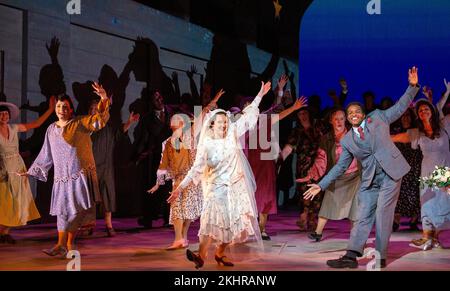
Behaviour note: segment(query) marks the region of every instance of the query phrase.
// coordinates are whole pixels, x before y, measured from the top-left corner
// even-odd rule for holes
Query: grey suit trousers
[[[395,209],[399,195],[401,180],[395,181],[391,178],[382,170],[378,168],[373,180],[370,186],[366,188],[361,187],[358,198],[359,199],[358,206],[357,220],[352,229],[347,249],[358,253],[362,256],[367,239],[368,239],[374,223],[376,223],[376,242],[375,240],[376,249],[380,254],[381,259],[386,259],[387,253],[387,249],[392,230]]]

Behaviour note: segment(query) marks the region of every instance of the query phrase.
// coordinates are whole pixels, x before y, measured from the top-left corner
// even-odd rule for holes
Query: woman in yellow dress
[[[55,98],[51,97],[48,110],[38,119],[32,122],[24,124],[9,124],[10,121],[16,119],[19,115],[19,110],[17,106],[11,103],[4,102],[0,102],[0,243],[5,243],[14,244],[15,240],[11,236],[9,232],[11,228],[26,225],[28,221],[34,220],[41,217],[35,205],[28,179],[25,177],[16,176],[15,172],[25,172],[26,168],[23,160],[19,154],[19,150],[18,133],[27,131],[41,126],[46,119],[53,113],[55,106]]]

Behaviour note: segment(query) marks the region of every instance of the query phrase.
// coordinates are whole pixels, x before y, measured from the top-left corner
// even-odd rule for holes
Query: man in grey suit
[[[366,117],[362,105],[355,102],[348,105],[346,111],[348,120],[353,127],[340,142],[343,150],[338,162],[318,184],[309,184],[310,188],[304,193],[304,199],[312,199],[346,171],[354,157],[362,163],[362,179],[358,199],[359,199],[357,220],[351,231],[350,239],[347,248],[346,254],[339,259],[327,261],[327,265],[334,268],[358,268],[356,257],[362,257],[365,244],[369,236],[375,220],[376,222],[376,249],[380,254],[380,267],[386,267],[387,248],[392,229],[395,208],[398,199],[401,181],[402,177],[410,170],[410,166],[392,141],[390,135],[389,125],[401,117],[415,97],[419,90],[417,68],[413,67],[408,73],[409,86],[405,93],[395,105],[386,110],[375,110]]]

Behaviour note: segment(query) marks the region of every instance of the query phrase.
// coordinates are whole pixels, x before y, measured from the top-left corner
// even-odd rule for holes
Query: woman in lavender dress
[[[426,99],[422,99],[416,102],[416,111],[418,118],[418,128],[414,129],[410,129],[405,133],[398,134],[392,137],[394,142],[411,143],[411,147],[415,149],[419,147],[422,151],[423,157],[421,168],[421,177],[429,176],[436,166],[450,166],[449,134],[450,132],[450,115],[439,118],[438,109]],[[440,246],[438,237],[440,232],[444,230],[450,229],[450,195],[444,190],[431,188],[426,186],[420,192],[422,225],[423,233],[422,238],[415,239],[411,242],[410,246],[419,248],[423,250],[429,250]],[[447,94],[440,103],[444,103],[448,96]],[[446,90],[450,93],[450,85],[449,83]]]
[[[93,115],[73,117],[74,108],[69,96],[65,95],[57,97],[56,110],[58,120],[48,127],[42,149],[27,173],[19,174],[32,176],[46,182],[50,168],[54,165],[54,181],[52,194],[50,214],[57,216],[58,242],[52,249],[44,250],[45,253],[51,256],[65,256],[68,251],[72,250],[76,233],[79,227],[86,221],[90,221],[95,215],[95,203],[100,201],[98,183],[90,136],[92,132],[97,131],[104,127],[109,118],[109,101],[104,90],[101,85],[94,83],[94,92],[101,97],[98,107],[98,112]]]

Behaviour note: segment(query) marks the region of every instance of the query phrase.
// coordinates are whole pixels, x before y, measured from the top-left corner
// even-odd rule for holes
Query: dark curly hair
[[[421,100],[416,103],[416,115],[419,116],[418,111],[419,113],[419,108],[424,105],[429,107],[430,110],[432,114],[431,117],[430,124],[431,122],[432,132],[433,130],[432,135],[427,137],[432,139],[439,138],[440,136],[441,124],[439,118],[439,114],[433,105],[429,102],[425,100]],[[418,117],[417,123],[419,131],[425,134],[426,136],[426,134],[423,121],[419,118]]]

